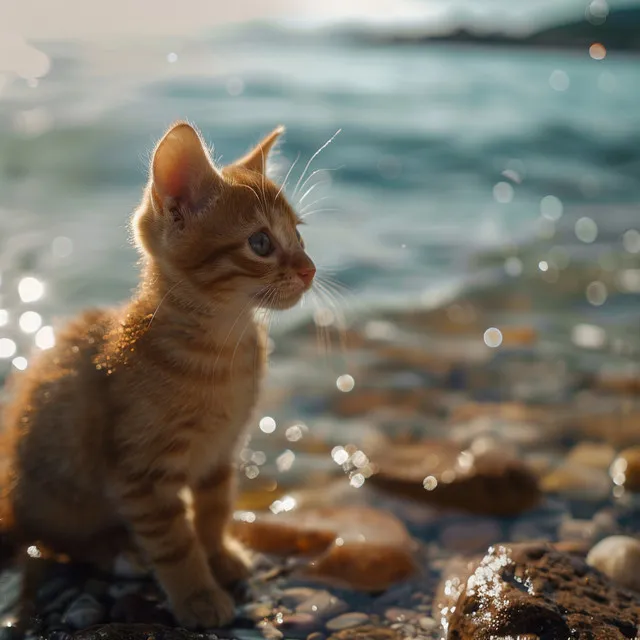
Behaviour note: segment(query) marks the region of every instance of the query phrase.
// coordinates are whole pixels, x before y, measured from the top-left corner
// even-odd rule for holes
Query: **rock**
[[[601,571],[619,585],[640,592],[640,539],[624,536],[612,536],[602,540],[593,547],[587,557],[587,563]]]
[[[285,607],[289,609],[296,609],[298,605],[312,597],[320,592],[318,590],[308,587],[292,587],[282,591],[279,597],[279,602]]]
[[[274,624],[268,621],[263,621],[257,624],[257,626],[260,630],[264,638],[268,640],[280,640],[285,636],[282,632],[274,626]]]
[[[92,596],[87,594],[83,594],[70,605],[63,617],[63,623],[68,625],[76,629],[83,629],[97,624],[103,621],[106,612],[105,607],[101,604]]]
[[[138,624],[107,624],[76,632],[73,636],[74,640],[199,640],[217,640],[218,635],[195,633],[179,628],[160,625]]]
[[[351,613],[346,613],[329,620],[326,624],[326,628],[332,631],[338,631],[363,625],[369,621],[369,616],[363,613],[353,612]]]
[[[107,593],[112,598],[116,600],[124,596],[139,592],[142,588],[142,584],[138,582],[116,582],[109,586]]]
[[[590,567],[579,556],[562,553],[549,544],[532,543],[492,546],[482,560],[471,565],[470,572],[455,579],[450,576],[442,589],[442,594],[436,605],[437,614],[448,627],[450,640],[487,640],[506,637],[522,637],[531,640],[550,639],[601,640],[635,640],[640,619],[640,596],[617,586],[601,573]]]
[[[585,467],[568,462],[554,469],[541,480],[541,488],[546,493],[560,494],[564,497],[575,499],[584,499],[594,502],[605,500],[610,494],[612,486],[611,480],[606,472],[593,468]]]
[[[0,628],[0,640],[22,640],[22,634],[17,627],[13,626],[5,626]]]
[[[599,442],[581,442],[574,447],[567,455],[567,460],[574,464],[584,467],[607,470],[615,456],[615,451],[613,447],[605,443]]]
[[[231,532],[249,547],[260,552],[281,555],[298,555],[313,556],[312,561],[304,570],[307,575],[359,589],[370,591],[382,591],[392,584],[407,578],[416,570],[415,550],[416,545],[402,523],[390,513],[367,507],[352,506],[348,507],[330,507],[284,511],[278,514],[268,513],[255,513],[255,519],[238,518],[232,521]]]
[[[314,633],[309,634],[306,639],[307,640],[325,640],[326,636],[322,633],[318,632],[314,632]]]
[[[157,606],[155,603],[145,598],[140,593],[132,593],[124,596],[117,600],[111,609],[110,614],[110,619],[114,622],[131,624],[135,623],[154,624],[173,624],[173,618],[170,612]]]
[[[612,464],[610,470],[612,478],[615,484],[623,487],[627,490],[633,492],[640,492],[640,446],[634,446],[621,451]]]
[[[421,628],[427,631],[434,631],[439,628],[439,624],[435,619],[431,617],[423,616],[418,621],[420,628]]]
[[[327,591],[317,591],[311,596],[298,605],[296,608],[296,613],[309,613],[314,615],[319,618],[326,618],[339,615],[348,609],[348,605],[341,599]]]
[[[461,450],[450,442],[432,441],[399,446],[388,445],[369,457],[379,470],[369,479],[369,483],[391,492],[413,498],[435,506],[459,508],[472,513],[501,516],[513,515],[531,508],[539,501],[540,493],[535,475],[520,461],[506,458],[496,450],[477,455]]]
[[[60,593],[42,608],[42,614],[48,614],[53,612],[66,610],[69,606],[80,594],[79,588],[74,587],[69,587]]]
[[[405,637],[396,630],[384,627],[378,627],[371,625],[363,625],[344,629],[332,633],[328,640],[399,640]]]
[[[385,618],[391,622],[402,622],[402,623],[415,620],[419,616],[418,612],[409,609],[393,608],[389,608],[385,613]]]
[[[285,630],[306,631],[310,630],[317,625],[318,621],[313,615],[305,613],[296,613],[289,615],[285,615],[280,623],[280,627]]]

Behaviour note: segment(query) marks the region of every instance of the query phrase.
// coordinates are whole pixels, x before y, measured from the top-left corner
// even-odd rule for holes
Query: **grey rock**
[[[61,612],[66,610],[69,606],[80,594],[79,588],[74,587],[70,587],[60,592],[48,603],[42,603],[46,605],[42,609],[42,613],[45,615],[55,612]]]
[[[21,577],[19,572],[15,571],[6,571],[0,574],[0,614],[7,612],[17,603],[19,597],[21,582]]]
[[[315,592],[312,596],[300,603],[296,608],[296,613],[308,613],[320,618],[325,618],[339,615],[347,610],[348,606],[344,601],[325,590],[320,590]]]
[[[363,613],[352,612],[350,613],[346,613],[329,620],[326,624],[327,629],[334,631],[338,631],[362,625],[369,621],[369,616]]]
[[[92,596],[88,594],[83,594],[70,605],[63,617],[62,621],[75,629],[83,629],[98,624],[104,620],[106,612],[106,608]]]

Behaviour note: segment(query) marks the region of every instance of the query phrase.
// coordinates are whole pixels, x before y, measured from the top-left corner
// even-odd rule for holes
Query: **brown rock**
[[[439,614],[449,630],[448,640],[489,640],[493,638],[515,637],[536,640],[630,640],[636,639],[640,622],[640,597],[632,592],[617,587],[603,574],[587,565],[581,557],[560,552],[551,545],[534,543],[515,545],[499,545],[492,547],[484,558],[474,566],[470,575],[455,580],[450,577],[443,590],[444,597],[438,604]]]
[[[538,502],[540,494],[536,477],[523,463],[515,459],[509,460],[496,451],[489,451],[481,455],[474,455],[448,442],[434,441],[401,446],[389,446],[370,456],[378,471],[368,480],[371,484],[398,494],[420,500],[435,506],[459,508],[474,513],[493,515],[512,515],[533,507]]]
[[[433,410],[440,397],[436,390],[421,388],[397,389],[363,388],[356,387],[353,391],[337,395],[332,407],[335,414],[342,417],[350,418],[367,414],[376,410],[391,407],[400,414],[411,414]]]
[[[372,625],[365,625],[346,629],[333,633],[328,640],[400,640],[402,637],[397,630],[384,627],[376,627]]]
[[[260,552],[281,555],[297,555],[314,556],[304,572],[308,575],[367,591],[382,591],[392,584],[410,577],[417,570],[414,555],[415,543],[401,522],[389,513],[366,507],[351,506],[334,508],[330,507],[295,510],[278,514],[266,513],[251,514],[256,518],[248,518],[243,514],[232,523],[232,533],[248,546]]]
[[[621,452],[611,465],[610,472],[613,479],[616,484],[632,492],[640,492],[640,446],[635,446],[626,449]]]

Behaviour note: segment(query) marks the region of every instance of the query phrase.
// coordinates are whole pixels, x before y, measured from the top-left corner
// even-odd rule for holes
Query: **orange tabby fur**
[[[198,133],[187,123],[176,123],[157,145],[143,199],[133,218],[134,238],[144,257],[142,282],[134,298],[122,308],[86,312],[58,334],[56,346],[34,358],[28,371],[15,375],[13,397],[3,416],[10,464],[0,511],[0,529],[9,529],[13,540],[21,544],[38,543],[76,559],[104,563],[135,545],[150,564],[169,598],[177,619],[187,627],[212,627],[228,623],[233,617],[234,603],[223,587],[247,575],[247,565],[240,549],[224,533],[233,504],[233,460],[254,407],[265,362],[264,338],[253,316],[256,307],[287,308],[295,304],[310,285],[315,269],[297,232],[299,220],[277,186],[265,177],[266,156],[283,129],[278,128],[242,159],[218,171]],[[247,239],[265,230],[275,251],[261,258]],[[179,493],[186,486],[192,491],[194,516],[191,522]]]

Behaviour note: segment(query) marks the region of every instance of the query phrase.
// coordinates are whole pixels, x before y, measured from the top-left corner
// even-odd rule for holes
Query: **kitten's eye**
[[[301,235],[297,229],[296,230],[296,235],[298,242],[300,242],[301,244],[302,240]]]
[[[249,243],[252,249],[258,256],[265,257],[271,254],[274,249],[273,243],[267,233],[263,231],[260,231],[249,237]]]

